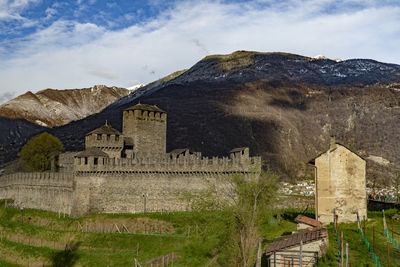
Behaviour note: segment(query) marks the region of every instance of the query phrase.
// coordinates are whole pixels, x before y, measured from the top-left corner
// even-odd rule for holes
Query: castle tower
[[[132,139],[133,143],[133,153],[162,154],[166,154],[166,136],[167,116],[166,112],[154,105],[140,104],[140,103],[123,111],[123,135]]]
[[[94,147],[101,149],[102,151],[106,153],[112,158],[121,158],[121,151],[123,150],[124,142],[120,132],[112,127],[106,121],[105,125],[104,125],[92,131],[86,135],[85,140],[85,148],[88,149]]]

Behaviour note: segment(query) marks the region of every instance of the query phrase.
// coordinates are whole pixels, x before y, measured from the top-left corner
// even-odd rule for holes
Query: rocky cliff
[[[91,130],[103,124],[106,119],[117,129],[121,129],[121,113],[123,109],[138,102],[155,104],[168,112],[167,150],[187,147],[195,151],[201,151],[206,155],[224,155],[233,147],[249,146],[253,155],[260,155],[269,163],[289,176],[298,175],[305,167],[307,162],[328,148],[330,136],[336,136],[337,140],[367,159],[370,167],[368,171],[369,178],[377,176],[384,178],[396,173],[400,158],[396,150],[399,145],[400,115],[400,66],[367,59],[356,59],[340,61],[322,58],[318,59],[283,53],[264,53],[240,51],[229,55],[219,55],[206,57],[188,70],[168,81],[143,87],[138,92],[122,98],[99,113],[58,128],[52,129],[52,133],[60,137],[68,149],[78,150],[83,148],[84,135]]]
[[[91,88],[64,90],[60,90],[48,89],[40,91],[36,93],[28,92],[0,105],[0,117],[15,119],[24,119],[38,125],[46,127],[62,126],[72,121],[82,119],[88,116],[99,112],[104,108],[122,97],[127,95],[131,92],[126,88],[108,87],[101,85],[96,85]]]

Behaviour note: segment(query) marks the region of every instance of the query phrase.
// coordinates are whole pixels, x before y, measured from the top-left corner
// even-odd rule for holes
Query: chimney
[[[336,143],[336,139],[335,136],[331,136],[330,139],[330,149],[333,149],[334,148]]]

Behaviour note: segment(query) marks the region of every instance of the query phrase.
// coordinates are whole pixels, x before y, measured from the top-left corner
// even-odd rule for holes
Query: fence
[[[303,267],[309,266],[313,266],[318,263],[318,252],[314,251],[302,251],[300,256],[300,254],[298,250],[286,250],[282,249],[284,250],[278,250],[274,252],[273,253],[270,258],[269,262],[269,266],[282,266],[286,267],[305,266]],[[302,262],[302,265],[299,264]]]
[[[371,247],[371,246],[367,239],[365,235],[365,216],[363,219],[364,227],[364,231],[362,231],[361,227],[361,223],[358,212],[357,212],[358,230],[358,231],[360,234],[373,259],[375,263],[378,267],[382,266],[382,265],[379,260],[377,256],[376,256],[374,251],[374,247]]]

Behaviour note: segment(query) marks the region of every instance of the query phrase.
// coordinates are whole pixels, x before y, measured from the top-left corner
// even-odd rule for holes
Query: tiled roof
[[[306,224],[315,227],[322,227],[323,225],[323,223],[319,221],[303,215],[299,215],[295,218],[295,222],[300,223]]]
[[[94,130],[87,134],[87,135],[96,134],[108,134],[121,135],[121,133],[117,130],[111,127],[111,125],[106,124]]]
[[[286,249],[297,246],[299,246],[302,240],[304,245],[305,244],[317,241],[327,237],[327,232],[326,228],[318,228],[310,231],[308,230],[295,234],[286,237],[278,238],[267,248],[266,253],[269,254],[275,251]]]
[[[166,112],[155,105],[142,104],[140,103],[124,110],[143,110],[148,111],[159,112],[166,113]]]
[[[93,156],[96,157],[104,157],[108,158],[109,157],[107,153],[104,152],[100,149],[96,147],[90,147],[83,151],[81,152],[76,155],[76,157],[80,157],[80,158]]]

